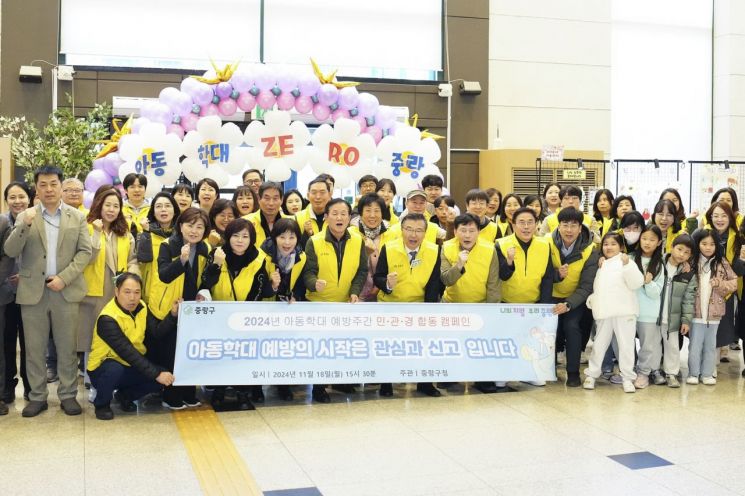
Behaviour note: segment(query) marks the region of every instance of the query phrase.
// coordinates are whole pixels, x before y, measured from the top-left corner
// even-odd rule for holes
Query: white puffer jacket
[[[638,316],[639,312],[638,299],[635,291],[644,284],[644,277],[632,259],[624,266],[621,258],[623,254],[619,254],[611,258],[605,260],[602,266],[597,271],[593,287],[593,293],[587,298],[587,307],[591,309],[595,320],[631,315]]]

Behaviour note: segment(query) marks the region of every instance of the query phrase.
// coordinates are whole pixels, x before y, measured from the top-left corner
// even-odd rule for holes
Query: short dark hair
[[[578,187],[573,185],[569,185],[564,187],[560,190],[559,196],[561,200],[566,196],[578,197],[581,201],[583,198],[583,194],[582,190]]]
[[[18,181],[13,181],[8,184],[5,188],[4,193],[4,198],[7,202],[10,188],[14,187],[18,187],[22,189],[26,193],[29,198],[29,202],[33,199],[32,194],[30,187],[26,183]]]
[[[171,189],[171,194],[174,195],[179,192],[185,192],[189,194],[192,199],[194,199],[194,191],[190,184],[184,183],[178,183]]]
[[[575,222],[581,225],[584,220],[584,214],[580,211],[572,207],[566,207],[568,208],[561,209],[557,215],[557,219],[559,223],[566,222]]]
[[[319,175],[308,183],[308,191],[310,191],[311,186],[315,184],[324,184],[326,187],[327,191],[331,192],[331,190],[326,180]]]
[[[230,247],[229,241],[232,235],[246,229],[248,230],[250,237],[250,241],[249,248],[255,246],[256,240],[256,233],[255,228],[251,222],[244,218],[238,217],[230,222],[226,227],[224,232],[222,234],[223,242],[224,240],[223,248],[232,251]]]
[[[293,195],[297,195],[301,200],[302,209],[307,206],[308,202],[303,196],[298,189],[293,188],[285,192],[282,201],[282,210],[285,215],[291,215],[287,208],[287,202],[289,197]]]
[[[58,167],[51,165],[44,165],[37,169],[34,174],[34,184],[38,183],[38,177],[41,175],[56,175],[61,183],[64,179],[64,175],[62,170]]]
[[[233,212],[234,218],[241,218],[240,213],[237,208],[233,201],[222,198],[217,198],[214,202],[208,214],[210,223],[212,226],[216,228],[215,218],[219,214],[224,210],[229,209]]]
[[[680,244],[684,245],[690,249],[692,253],[695,251],[695,245],[693,240],[691,236],[687,233],[683,232],[676,237],[672,242],[671,248],[672,248]]]
[[[323,174],[320,174],[316,177],[321,179],[324,181],[329,181],[333,184],[335,185],[336,181],[334,177],[332,175],[325,173],[321,173]]]
[[[421,182],[422,188],[426,188],[432,186],[436,187],[443,188],[444,184],[443,179],[438,175],[434,174],[430,174],[423,177]]]
[[[372,182],[376,184],[376,188],[377,186],[378,180],[375,176],[368,174],[367,175],[363,175],[359,180],[357,184],[358,184],[358,187],[361,187],[364,183],[368,182]]]
[[[477,188],[475,188],[468,191],[465,197],[465,202],[467,206],[471,201],[482,200],[488,203],[489,201],[489,197],[485,191]]]
[[[134,184],[135,181],[138,181],[141,186],[147,187],[147,178],[144,174],[130,173],[123,178],[122,184],[125,190]]]
[[[206,184],[213,188],[219,196],[220,189],[217,183],[214,179],[208,178],[204,178],[198,182],[196,186],[196,190],[195,191],[198,197],[198,195],[200,190],[203,185]]]
[[[723,193],[729,193],[732,200],[733,204],[731,208],[734,212],[739,212],[739,206],[738,197],[736,192],[733,188],[729,187],[725,187],[718,190],[713,194],[710,203],[712,204],[719,200],[719,196]]]
[[[166,191],[160,191],[152,198],[147,216],[148,221],[152,224],[158,224],[157,220],[155,218],[155,204],[158,199],[163,198],[167,198],[173,207],[174,211],[174,218],[171,222],[171,225],[175,225],[175,222],[180,214],[180,210],[175,200],[171,194]]]
[[[513,213],[513,223],[515,222],[518,216],[527,213],[529,213],[537,223],[538,217],[534,210],[528,207],[523,206],[517,210]]]
[[[375,193],[369,193],[362,196],[359,201],[357,206],[357,210],[360,215],[363,213],[364,208],[373,205],[377,205],[383,213],[386,209],[385,202],[380,196]]]
[[[263,173],[260,170],[256,169],[248,169],[242,173],[242,182],[243,180],[245,182],[247,174],[254,173],[258,174],[262,181],[263,183],[264,177]]]
[[[266,190],[276,190],[280,196],[280,201],[283,197],[284,193],[282,186],[278,183],[270,181],[266,181],[268,182],[263,182],[259,188],[258,193],[258,197],[261,198]]]
[[[619,228],[623,229],[629,227],[633,225],[637,225],[643,229],[645,221],[641,213],[635,210],[627,212],[620,220]]]
[[[427,225],[427,220],[422,213],[407,213],[400,221],[402,228],[403,228],[404,223],[409,222],[414,222],[419,221],[423,222],[426,229]]]
[[[454,222],[454,228],[456,229],[462,225],[467,225],[473,223],[478,228],[480,224],[479,220],[472,214],[468,213],[464,213],[455,217]]]
[[[456,203],[453,197],[452,197],[448,195],[444,195],[437,198],[436,198],[433,204],[435,208],[438,208],[443,202],[450,207],[455,207]]]
[[[180,214],[177,221],[176,230],[177,234],[181,236],[181,226],[184,224],[190,224],[198,220],[202,221],[205,227],[203,236],[203,240],[207,238],[211,229],[211,224],[208,215],[202,209],[195,207],[189,207]]]
[[[352,208],[351,207],[344,199],[340,198],[336,198],[332,199],[326,204],[325,209],[325,213],[327,216],[331,208],[335,205],[339,204],[343,204],[347,207],[349,215],[351,216],[352,212]]]
[[[636,208],[635,202],[632,196],[628,195],[618,195],[613,201],[612,207],[610,212],[611,218],[618,219],[618,207],[622,201],[628,201],[631,205],[634,212]]]
[[[245,185],[241,185],[236,188],[233,195],[232,200],[235,204],[240,196],[250,196],[253,201],[253,205],[252,212],[255,212],[258,208],[258,199],[256,194],[251,187]]]
[[[142,290],[143,282],[139,275],[131,272],[122,272],[115,277],[115,281],[114,283],[116,288],[120,289],[124,282],[128,280],[133,280],[138,283]]]
[[[269,236],[276,242],[276,239],[282,234],[286,232],[291,232],[296,235],[298,241],[298,245],[300,245],[301,232],[300,228],[298,224],[294,219],[290,218],[280,218],[274,223]]]

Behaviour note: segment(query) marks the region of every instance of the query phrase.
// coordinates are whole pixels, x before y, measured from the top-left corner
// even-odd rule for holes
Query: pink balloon
[[[235,114],[237,109],[237,105],[236,101],[228,97],[228,98],[221,100],[218,106],[219,111],[220,115],[227,116],[231,116]]]
[[[332,121],[335,122],[340,118],[349,118],[349,111],[344,109],[339,108],[332,113],[331,116]]]
[[[350,118],[353,120],[359,123],[361,133],[365,131],[367,127],[366,118],[361,116],[362,115],[357,115],[357,116]]]
[[[219,109],[217,105],[213,103],[210,104],[202,107],[199,115],[203,117],[206,116],[218,115],[219,111]]]
[[[195,130],[199,118],[195,113],[191,113],[182,117],[180,124],[183,129],[187,132],[190,131]]]
[[[276,102],[276,98],[272,92],[268,90],[262,90],[257,97],[256,100],[259,107],[265,110],[268,110],[272,108]]]
[[[276,100],[278,109],[285,111],[291,110],[295,105],[295,97],[289,92],[285,93],[283,92],[278,96]]]
[[[173,134],[177,135],[180,139],[183,139],[185,134],[184,128],[183,128],[178,124],[173,123],[168,126],[167,130],[167,134]]]
[[[382,135],[382,129],[376,125],[367,128],[364,132],[372,136],[376,144],[378,144],[381,140],[383,136]]]
[[[324,121],[328,119],[330,115],[330,111],[328,107],[321,104],[322,103],[316,103],[313,108],[313,116],[319,121]]]
[[[239,109],[245,112],[250,112],[256,105],[256,100],[254,96],[247,92],[245,93],[241,93],[236,101],[237,105]]]
[[[313,102],[309,96],[301,96],[295,99],[295,109],[299,112],[303,114],[307,114],[313,110]]]

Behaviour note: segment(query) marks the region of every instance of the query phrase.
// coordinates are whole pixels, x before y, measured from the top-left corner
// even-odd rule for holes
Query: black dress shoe
[[[330,397],[325,388],[320,387],[318,388],[314,387],[312,391],[312,400],[321,403],[330,403],[331,401]]]
[[[285,385],[283,386],[277,386],[278,394],[278,396],[281,400],[286,401],[293,401],[294,397],[294,395],[290,388],[290,386]]]
[[[441,392],[437,389],[435,387],[432,383],[418,383],[416,388],[418,392],[422,393],[431,397],[441,397]]]
[[[247,394],[243,391],[239,391],[236,395],[236,401],[238,409],[244,411],[255,410],[255,407],[249,399]]]
[[[497,392],[498,388],[494,382],[481,381],[474,383],[474,388],[484,394],[492,394]]]
[[[105,406],[95,407],[95,415],[97,419],[102,420],[112,420],[114,417],[113,410],[107,405]]]
[[[119,391],[114,392],[114,397],[119,403],[120,409],[125,412],[137,412],[137,405],[123,394]]]
[[[347,394],[352,394],[356,393],[356,390],[354,385],[350,384],[335,384],[331,386],[333,390]]]
[[[580,387],[582,383],[581,382],[579,373],[568,373],[568,375],[566,385],[568,387]]]
[[[453,382],[439,382],[438,384],[437,382],[437,387],[441,389],[447,389],[455,385],[457,383]]]
[[[392,384],[390,383],[384,383],[380,385],[379,394],[380,396],[385,397],[392,397],[393,395],[393,391]]]
[[[259,403],[264,403],[265,399],[265,397],[262,386],[251,386],[251,401]]]
[[[15,400],[15,390],[10,390],[6,389],[6,391],[2,397],[2,401],[7,405],[13,403]]]

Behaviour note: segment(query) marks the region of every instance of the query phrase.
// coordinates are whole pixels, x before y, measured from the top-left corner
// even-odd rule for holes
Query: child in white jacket
[[[636,378],[634,370],[634,360],[636,325],[639,309],[636,290],[644,284],[644,277],[635,263],[630,262],[629,258],[623,251],[623,237],[614,231],[605,235],[602,240],[602,254],[605,259],[602,265],[598,270],[594,281],[593,292],[587,299],[587,307],[591,309],[596,323],[596,333],[583,387],[587,389],[594,389],[596,379],[600,376],[603,358],[614,334],[618,343],[619,366],[623,382],[623,390],[628,393],[636,392],[633,382]]]

